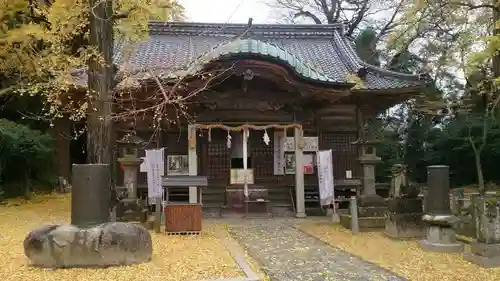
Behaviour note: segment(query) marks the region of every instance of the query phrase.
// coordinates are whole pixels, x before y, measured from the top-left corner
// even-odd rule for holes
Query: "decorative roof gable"
[[[126,71],[131,72],[143,70],[160,69],[170,77],[180,73],[193,74],[201,69],[205,64],[223,57],[232,56],[257,55],[277,59],[286,64],[297,74],[307,79],[337,84],[352,84],[350,77],[363,73],[362,78],[365,90],[376,90],[419,87],[425,85],[427,81],[420,76],[398,73],[372,66],[362,61],[356,54],[351,41],[343,36],[344,28],[343,24],[315,25],[299,25],[255,24],[250,26],[246,24],[221,24],[178,22],[163,22],[151,21],[150,26],[150,35],[146,41],[138,44],[132,53],[126,56],[122,42],[116,41],[115,64],[127,67]]]

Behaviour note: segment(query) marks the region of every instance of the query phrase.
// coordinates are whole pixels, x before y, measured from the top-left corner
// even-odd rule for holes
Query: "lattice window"
[[[274,161],[273,154],[273,145],[270,143],[269,145],[265,145],[260,134],[254,134],[254,137],[251,137],[251,153],[255,179],[272,178],[274,175],[274,170],[273,166]]]
[[[220,133],[218,135],[215,130],[212,134],[211,140],[208,144],[207,154],[207,173],[208,179],[214,181],[218,182],[229,183],[230,163],[230,151],[227,147],[226,136]]]
[[[320,149],[332,149],[334,175],[336,179],[345,179],[346,174],[346,170],[351,170],[353,174],[353,177],[358,177],[360,170],[356,145],[351,144],[357,140],[355,132],[325,132],[321,134]]]

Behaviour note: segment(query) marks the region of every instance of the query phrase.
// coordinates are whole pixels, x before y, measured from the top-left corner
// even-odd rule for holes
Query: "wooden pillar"
[[[304,182],[303,159],[303,150],[302,152],[303,147],[302,132],[300,128],[294,128],[295,157],[295,175],[296,197],[296,217],[301,218],[306,218],[305,209],[305,205]]]
[[[189,176],[196,176],[198,171],[197,162],[197,154],[196,147],[197,149],[196,140],[197,138],[195,125],[188,125],[188,156]],[[198,202],[198,194],[197,187],[189,187],[189,203],[194,204]]]

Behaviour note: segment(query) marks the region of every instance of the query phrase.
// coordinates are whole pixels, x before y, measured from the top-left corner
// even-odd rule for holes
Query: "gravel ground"
[[[248,220],[243,223],[230,223],[229,231],[234,238],[247,249],[249,255],[257,261],[272,281],[382,281],[401,281],[406,280],[375,265],[366,262],[350,254],[332,247],[288,225],[285,221],[275,220]]]
[[[327,222],[320,223],[306,223],[300,225],[300,229],[324,241],[333,246],[372,262],[407,278],[412,281],[477,281],[496,281],[500,280],[500,269],[483,269],[464,260],[460,254],[448,254],[423,252],[420,248],[417,241],[413,240],[403,241],[398,241],[385,237],[383,233],[361,233],[357,235],[352,235],[351,232],[338,225],[333,225]]]
[[[153,260],[145,264],[104,269],[77,269],[49,270],[30,267],[27,259],[24,255],[22,243],[28,231],[42,224],[55,223],[68,223],[70,216],[70,196],[56,195],[40,197],[29,203],[19,202],[7,207],[0,206],[0,252],[3,256],[0,260],[0,280],[5,281],[81,281],[111,280],[116,281],[132,280],[137,281],[157,280],[166,281],[188,281],[219,278],[224,277],[236,277],[244,276],[215,232],[227,232],[225,225],[220,223],[210,223],[204,226],[203,234],[199,237],[173,236],[152,233],[154,251]]]

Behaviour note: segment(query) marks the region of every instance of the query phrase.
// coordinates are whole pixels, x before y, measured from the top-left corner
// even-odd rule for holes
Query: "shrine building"
[[[374,165],[378,160],[371,144],[363,134],[365,123],[390,107],[419,94],[428,82],[428,76],[397,73],[367,64],[357,56],[352,39],[344,35],[345,24],[311,25],[245,24],[221,24],[178,22],[150,22],[150,37],[129,54],[117,43],[115,58],[117,65],[127,67],[128,79],[136,73],[142,73],[135,78],[142,86],[133,93],[146,107],[148,98],[161,92],[156,80],[173,82],[168,85],[184,97],[189,96],[185,116],[175,116],[178,122],[162,125],[160,133],[148,143],[148,148],[166,147],[165,167],[167,175],[207,175],[209,185],[202,193],[205,209],[222,207],[238,209],[242,204],[245,181],[249,193],[256,189],[265,193],[274,209],[291,211],[301,218],[319,205],[317,168],[315,164],[316,151],[331,149],[336,196],[345,196],[369,188],[375,188]],[[152,116],[134,119],[134,132],[147,141],[154,130]],[[129,122],[117,123],[117,130],[123,132],[131,130]],[[140,184],[145,185],[146,181],[143,173]],[[178,201],[186,196],[179,193]],[[184,77],[180,83],[178,77]]]

